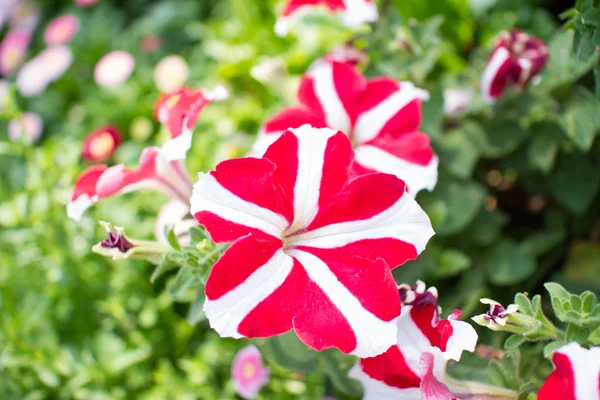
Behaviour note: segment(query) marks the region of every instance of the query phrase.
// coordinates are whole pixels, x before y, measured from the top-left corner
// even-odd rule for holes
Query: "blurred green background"
[[[192,70],[188,84],[197,87],[227,86],[231,95],[227,101],[210,105],[201,114],[187,162],[191,174],[208,170],[222,159],[245,154],[261,124],[273,113],[294,102],[298,78],[312,62],[350,38],[369,53],[371,61],[364,71],[368,76],[387,75],[414,83],[431,91],[431,100],[423,105],[423,131],[429,134],[441,161],[439,186],[431,193],[421,193],[417,199],[431,217],[437,234],[420,258],[394,271],[398,283],[420,279],[438,287],[445,312],[460,307],[466,317],[483,311],[478,298],[489,297],[508,303],[518,290],[541,294],[543,281],[557,280],[573,291],[600,290],[600,143],[595,136],[600,126],[600,107],[595,88],[597,21],[578,18],[592,2],[582,1],[562,21],[558,15],[574,5],[559,1],[507,0],[380,1],[381,22],[352,32],[332,16],[314,15],[297,25],[288,38],[277,38],[273,31],[276,13],[283,4],[278,0],[104,1],[84,9],[66,1],[40,1],[42,19],[28,54],[34,55],[43,48],[43,30],[49,20],[68,11],[80,17],[80,31],[69,45],[75,58],[69,72],[36,98],[16,98],[20,110],[39,112],[45,124],[42,139],[33,145],[8,141],[6,120],[0,122],[0,399],[236,399],[229,375],[231,359],[246,342],[219,338],[203,320],[192,325],[187,317],[196,292],[193,288],[174,298],[169,292],[174,273],[150,283],[153,265],[137,261],[114,262],[91,253],[90,247],[104,236],[96,221],[103,220],[126,227],[130,237],[152,238],[155,216],[166,200],[152,193],[138,192],[105,201],[88,211],[80,223],[67,219],[65,210],[74,180],[87,165],[80,159],[83,137],[101,124],[116,124],[126,138],[110,162],[135,166],[141,150],[166,138],[151,113],[159,93],[153,81],[154,67],[161,58],[172,53],[183,56]],[[497,33],[516,26],[547,41],[551,57],[540,82],[520,94],[513,90],[494,106],[485,105],[478,93],[479,80]],[[273,379],[261,393],[262,399],[313,399],[336,392],[339,399],[350,397],[324,364],[306,375],[269,363]],[[93,66],[104,54],[117,48],[133,54],[137,64],[130,80],[115,89],[100,88],[93,80]],[[443,89],[472,86],[476,94],[468,108],[458,117],[443,116]],[[145,53],[139,46],[145,35],[158,35],[163,41],[155,53]],[[504,337],[481,331],[480,342],[500,346]]]

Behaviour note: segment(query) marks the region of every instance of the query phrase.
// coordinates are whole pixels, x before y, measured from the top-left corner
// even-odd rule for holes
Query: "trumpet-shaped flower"
[[[224,161],[208,174],[200,174],[191,200],[192,214],[208,231],[215,243],[234,242],[212,269],[206,285],[205,313],[212,327],[223,337],[269,337],[294,329],[300,339],[315,350],[334,347],[344,352],[366,357],[382,353],[396,342],[396,319],[400,312],[400,301],[390,269],[417,257],[433,234],[431,224],[426,214],[406,192],[405,184],[393,175],[377,173],[351,179],[350,171],[354,154],[349,140],[344,134],[327,128],[317,129],[307,125],[286,132],[270,146],[262,158],[243,158]]]
[[[548,59],[548,49],[543,41],[518,30],[505,31],[498,37],[495,48],[490,57],[482,77],[481,88],[484,99],[491,103],[501,96],[509,85],[516,85],[520,90],[528,85],[532,78],[539,74],[546,64]]]
[[[253,345],[249,345],[238,352],[233,361],[231,368],[231,373],[236,393],[245,399],[253,399],[257,397],[261,388],[269,382],[270,370],[263,365],[261,354],[258,349]]]
[[[204,107],[213,101],[219,101],[225,99],[228,95],[226,90],[223,86],[219,86],[212,90],[194,90],[185,87],[174,92],[162,95],[157,102],[155,108],[154,113],[157,120],[162,124],[166,126],[172,138],[162,145],[163,154],[170,160],[176,160],[185,158],[186,152],[190,149],[192,140],[192,132],[200,113]]]
[[[102,57],[95,66],[94,75],[94,79],[98,85],[106,87],[112,87],[117,86],[125,82],[129,78],[133,71],[135,66],[135,60],[130,53],[123,51],[113,51]]]
[[[0,45],[0,75],[9,76],[22,64],[25,59],[30,40],[31,40],[31,33],[24,30],[12,30],[7,33]]]
[[[100,165],[90,167],[79,177],[74,186],[72,198],[67,207],[67,214],[71,219],[79,220],[86,209],[102,199],[143,188],[161,192],[186,204],[192,193],[192,185],[182,161],[168,161],[161,152],[160,148],[148,147],[142,152],[138,169],[128,169],[122,164],[109,167]]]
[[[100,163],[107,161],[113,154],[115,152],[121,141],[121,137],[118,131],[115,127],[109,125],[98,128],[87,136],[83,144],[82,156],[85,160],[93,162]]]
[[[490,310],[486,313],[472,317],[473,321],[482,326],[485,326],[493,330],[502,330],[502,327],[506,326],[508,318],[511,314],[518,312],[518,305],[514,304],[510,304],[506,309],[499,303],[491,299],[483,298],[479,301],[490,306]]]
[[[75,15],[67,14],[56,18],[48,25],[44,33],[44,40],[48,46],[49,45],[65,44],[69,42],[73,39],[79,28],[79,20]]]
[[[280,36],[285,36],[288,32],[292,24],[309,12],[320,9],[339,14],[344,24],[350,27],[356,27],[366,22],[375,22],[379,17],[377,8],[372,0],[287,0],[275,26],[275,32]]]
[[[538,393],[537,400],[596,400],[600,399],[600,348],[596,347],[589,349],[584,349],[577,343],[571,343],[556,350],[553,356],[553,362],[555,366],[555,370],[551,373]]]
[[[353,66],[346,63],[331,62],[318,64],[303,77],[297,94],[302,106],[285,109],[275,116],[263,126],[253,149],[254,154],[259,155],[288,128],[296,128],[304,124],[309,124],[316,127],[327,127],[344,132],[349,136],[354,146],[356,156],[353,168],[354,174],[362,174],[372,172],[381,172],[395,175],[406,183],[410,194],[414,196],[422,189],[432,190],[437,182],[438,159],[431,148],[429,136],[418,131],[421,120],[421,100],[429,98],[427,92],[417,88],[410,82],[399,82],[387,77],[366,80]]]

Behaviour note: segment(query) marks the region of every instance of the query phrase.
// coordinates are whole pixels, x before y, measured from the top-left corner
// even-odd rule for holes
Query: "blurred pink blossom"
[[[12,13],[12,11],[17,2],[17,0],[0,0],[0,30],[4,25],[4,23],[8,20]]]
[[[11,30],[6,35],[0,46],[0,75],[9,76],[22,64],[26,56],[29,43],[32,35],[28,32],[23,30]]]
[[[24,112],[20,119],[11,120],[8,127],[8,134],[10,139],[15,142],[23,140],[31,144],[36,142],[40,138],[43,128],[43,122],[39,115],[29,112]],[[23,139],[23,134],[25,134],[25,139]]]
[[[125,82],[131,75],[135,66],[135,61],[132,55],[125,51],[117,50],[109,53],[102,57],[95,66],[94,74],[94,78],[97,84],[101,86],[110,87],[117,86]]]
[[[99,0],[75,0],[75,2],[78,6],[85,7],[91,6],[99,2]]]
[[[154,72],[154,80],[157,87],[162,93],[175,91],[181,88],[189,77],[190,70],[186,62],[182,57],[175,55],[169,55],[160,60],[156,66]]]
[[[253,345],[249,345],[238,352],[232,363],[231,373],[235,389],[238,395],[245,399],[253,399],[257,397],[261,388],[268,383],[270,371],[263,364],[261,355],[258,349]]]
[[[39,54],[24,65],[19,72],[17,76],[17,86],[20,93],[24,96],[29,97],[38,95],[46,89],[47,85],[63,76],[70,66],[73,60],[73,56],[71,51],[68,47],[61,45],[55,45],[45,49]]]
[[[162,39],[157,35],[147,35],[143,37],[142,37],[141,41],[140,46],[143,51],[147,53],[152,53],[156,51],[161,45],[162,43]]]
[[[443,94],[444,100],[444,114],[450,117],[454,117],[460,114],[464,110],[468,107],[473,97],[474,93],[473,89],[468,87],[463,87],[461,88],[455,88],[445,89]]]
[[[79,29],[79,20],[75,15],[67,14],[56,18],[48,24],[44,34],[44,39],[47,45],[65,44],[71,41]]]
[[[24,30],[29,32],[33,32],[37,26],[40,20],[40,7],[34,2],[26,0],[19,0],[14,5],[11,11],[10,22],[12,29]]]

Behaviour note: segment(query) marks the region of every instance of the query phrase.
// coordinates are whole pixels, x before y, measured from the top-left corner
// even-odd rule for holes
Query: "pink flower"
[[[553,361],[555,369],[546,380],[537,395],[538,400],[596,400],[600,399],[600,347],[594,347],[588,350],[583,348],[578,343],[571,343],[558,349],[553,356]]]
[[[147,35],[143,37],[142,37],[140,45],[142,50],[147,53],[152,53],[156,51],[161,46],[162,42],[162,40],[160,36],[156,35]]]
[[[444,90],[444,115],[451,117],[455,117],[461,114],[461,112],[467,109],[473,97],[473,89],[468,87],[462,88],[453,88]]]
[[[73,60],[73,56],[71,50],[67,47],[63,45],[54,45],[45,49],[38,55],[29,61],[22,67],[17,76],[17,87],[22,95],[28,97],[38,95],[46,89],[47,85],[63,76],[70,66]]]
[[[309,124],[316,127],[328,127],[346,133],[353,142],[356,155],[353,174],[361,174],[375,171],[393,174],[406,182],[410,193],[414,196],[422,189],[432,190],[436,186],[438,159],[431,148],[429,136],[418,131],[421,120],[421,100],[429,98],[427,92],[417,88],[411,82],[399,82],[387,77],[366,80],[352,65],[338,62],[321,63],[312,69],[302,78],[298,94],[302,106],[285,109],[263,125],[253,149],[253,154],[260,155],[288,128],[296,128],[304,124]]]
[[[223,86],[219,86],[212,90],[195,90],[185,87],[176,91],[162,95],[158,100],[155,106],[154,112],[156,119],[168,129],[171,139],[163,144],[163,153],[169,160],[182,159],[191,146],[192,138],[192,131],[203,108],[211,102],[225,99],[228,95],[226,90]]]
[[[25,135],[25,142],[31,144],[37,142],[41,136],[43,128],[43,122],[39,115],[31,112],[24,112],[22,115],[20,120],[11,120],[8,127],[8,134],[10,139],[15,142],[23,140],[23,135]]]
[[[92,166],[82,173],[75,184],[71,200],[67,207],[67,213],[70,218],[78,221],[86,210],[100,200],[131,191],[144,188],[163,193],[184,203],[188,203],[192,190],[192,184],[182,161],[168,161],[157,147],[147,147],[141,154],[138,169],[128,169],[122,164],[109,167],[101,165]]]
[[[154,80],[157,87],[161,92],[172,92],[180,89],[188,78],[190,73],[189,67],[182,57],[175,55],[169,55],[160,60],[156,66],[154,72]]]
[[[71,41],[79,29],[79,20],[75,15],[68,14],[55,18],[47,27],[44,34],[44,39],[47,45],[65,44]]]
[[[101,0],[75,0],[75,2],[78,6],[85,7],[91,6],[99,2]]]
[[[412,198],[406,194],[405,183],[391,175],[374,173],[351,179],[350,172],[354,155],[349,139],[342,133],[327,129],[316,129],[307,125],[287,132],[271,145],[262,158],[243,158],[224,161],[208,174],[200,174],[191,199],[192,214],[208,231],[215,243],[234,242],[214,266],[207,281],[204,311],[212,327],[223,337],[271,337],[293,329],[302,341],[316,350],[335,347],[346,353],[365,357],[380,354],[396,342],[396,319],[400,312],[399,296],[390,269],[417,257],[433,234],[429,218]]]
[[[339,13],[344,24],[350,27],[355,27],[359,26],[365,22],[375,22],[379,18],[376,6],[372,0],[287,0],[275,26],[276,33],[280,36],[285,36],[293,23],[304,15],[316,9],[324,9],[330,12]]]
[[[94,74],[94,78],[97,84],[101,86],[110,87],[118,86],[126,81],[132,73],[135,66],[135,61],[132,55],[124,51],[117,50],[109,53],[102,57],[95,66]]]
[[[4,39],[0,45],[0,75],[9,76],[22,64],[26,56],[31,36],[29,32],[22,30],[12,30],[7,33]]]
[[[539,74],[546,64],[548,57],[548,50],[543,41],[518,30],[510,30],[502,33],[498,38],[495,48],[490,57],[482,77],[481,88],[484,99],[490,103],[500,97],[509,85],[515,85],[520,89],[526,87],[533,77]]]
[[[101,163],[107,161],[114,153],[121,142],[121,136],[117,129],[114,126],[108,125],[99,128],[89,134],[86,138],[83,145],[82,157],[86,160],[92,162]]]
[[[261,354],[258,349],[253,345],[249,345],[239,351],[233,361],[231,369],[231,373],[236,393],[245,399],[253,399],[257,397],[260,390],[264,386],[269,382],[269,378],[270,370],[263,365]]]
[[[10,19],[11,28],[17,30],[22,30],[32,33],[38,25],[40,18],[40,7],[34,2],[27,0],[18,0],[12,9],[11,14],[11,21]]]

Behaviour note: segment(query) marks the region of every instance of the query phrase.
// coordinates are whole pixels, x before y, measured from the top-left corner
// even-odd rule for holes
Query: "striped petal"
[[[600,399],[600,348],[596,347],[589,349],[585,349],[576,343],[571,343],[558,349],[553,356],[553,362],[555,366],[555,370],[551,373],[538,393],[537,399],[542,400],[596,400]]]
[[[482,77],[481,88],[483,97],[487,102],[491,103],[501,96],[509,83],[516,81],[515,76],[519,76],[520,68],[518,64],[513,63],[509,51],[504,47],[497,47],[492,54],[487,64]],[[518,72],[512,72],[516,68]]]
[[[68,217],[74,220],[79,221],[86,210],[98,201],[98,195],[96,189],[96,185],[102,174],[106,171],[107,167],[104,165],[95,165],[85,170],[79,177],[75,183],[71,200],[67,206],[67,213]]]
[[[378,12],[376,7],[372,0],[287,0],[275,26],[275,32],[280,36],[286,36],[291,26],[291,25],[308,13],[316,9],[323,9],[330,12],[339,13],[344,24],[350,27],[355,27],[367,22],[375,22],[378,18]]]

